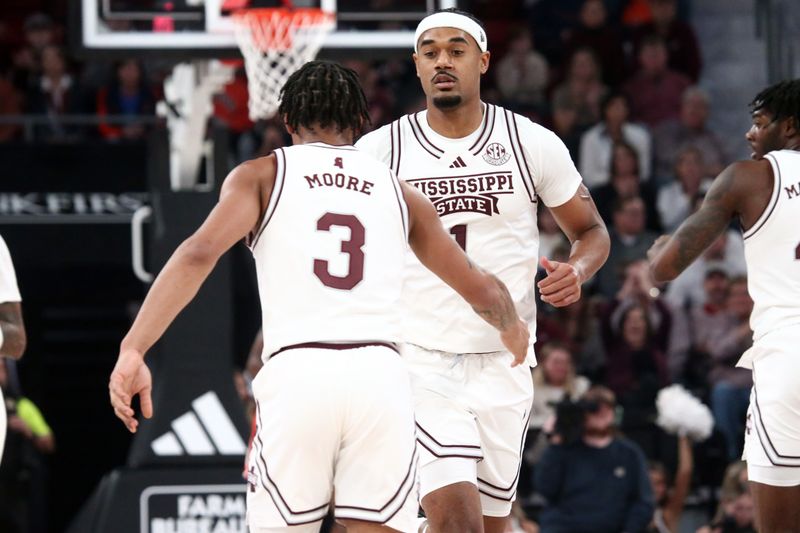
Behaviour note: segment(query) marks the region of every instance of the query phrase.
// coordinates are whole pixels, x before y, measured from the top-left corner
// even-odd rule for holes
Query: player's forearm
[[[205,252],[190,241],[185,241],[174,253],[157,277],[146,297],[133,325],[121,344],[121,350],[133,349],[143,354],[159,339],[178,314],[193,298],[214,267],[218,258]]]
[[[518,322],[519,318],[512,298],[505,284],[495,276],[483,271],[485,289],[478,294],[467,299],[473,309],[481,318],[501,332]]]
[[[610,240],[608,232],[606,228],[603,224],[598,224],[584,231],[573,241],[570,256],[567,262],[575,267],[578,273],[581,284],[590,278],[601,268],[608,258],[610,247]]]
[[[26,333],[22,319],[20,303],[7,303],[0,305],[0,325],[2,342],[0,342],[0,356],[9,357],[15,359],[19,359],[23,354],[25,350],[27,342]]]

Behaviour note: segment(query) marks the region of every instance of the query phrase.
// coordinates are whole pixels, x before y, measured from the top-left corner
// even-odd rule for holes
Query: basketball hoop
[[[292,73],[315,57],[328,33],[335,28],[335,18],[333,14],[315,8],[259,8],[239,11],[233,15],[236,39],[239,47],[244,57],[248,80],[250,119],[255,120],[272,118],[278,109],[280,89]]]

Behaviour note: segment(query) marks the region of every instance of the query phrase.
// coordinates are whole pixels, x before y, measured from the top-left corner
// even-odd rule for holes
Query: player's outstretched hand
[[[525,362],[527,355],[529,345],[530,337],[529,329],[527,323],[520,319],[514,324],[501,332],[501,339],[504,345],[514,356],[514,361],[511,366],[514,367]]]
[[[151,373],[144,361],[144,354],[135,350],[122,350],[119,355],[118,359],[109,379],[109,387],[110,401],[116,415],[125,425],[130,432],[135,433],[138,426],[134,411],[131,405],[133,397],[138,394],[142,415],[146,418],[152,418],[152,401],[151,397],[152,383]]]
[[[542,301],[550,304],[556,307],[565,307],[577,301],[581,295],[581,281],[577,270],[573,265],[563,262],[551,261],[545,257],[541,257],[540,263],[547,273],[547,276],[542,280],[538,282],[538,286]]]

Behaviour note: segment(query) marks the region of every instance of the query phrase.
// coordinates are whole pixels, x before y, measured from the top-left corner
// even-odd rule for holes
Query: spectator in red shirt
[[[662,37],[665,41],[668,53],[668,64],[670,68],[685,75],[694,82],[698,81],[701,72],[702,62],[698,41],[693,28],[687,23],[677,18],[677,0],[648,0],[653,20],[638,27],[634,34],[634,51],[638,52],[645,38],[649,35],[655,33]]]
[[[116,63],[114,71],[114,79],[108,84],[97,91],[96,110],[98,116],[119,115],[132,117],[155,114],[155,99],[151,89],[147,84],[140,61],[134,59],[127,59]],[[113,140],[122,138],[131,139],[141,138],[145,132],[144,125],[135,123],[125,124],[117,124],[101,123],[99,127],[100,134],[107,139]]]
[[[656,34],[651,34],[643,40],[638,56],[640,69],[625,85],[624,89],[630,100],[633,119],[644,123],[653,128],[665,120],[676,119],[680,116],[681,101],[684,91],[691,85],[691,81],[684,75],[673,70],[668,67],[668,54],[665,42],[662,37]]]

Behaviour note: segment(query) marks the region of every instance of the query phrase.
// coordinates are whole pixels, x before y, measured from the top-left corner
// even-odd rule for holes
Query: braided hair
[[[351,130],[355,137],[359,135],[364,125],[370,122],[366,98],[357,76],[353,70],[333,62],[319,60],[308,62],[290,76],[280,92],[279,115],[284,116],[287,124],[296,130],[301,126],[309,129],[316,125],[324,129],[334,127],[340,132]]]
[[[785,80],[771,86],[761,91],[753,100],[750,104],[750,107],[753,111],[762,110],[766,111],[773,115],[774,120],[781,120],[787,118],[793,118],[795,123],[795,128],[800,129],[800,79],[794,80]]]

